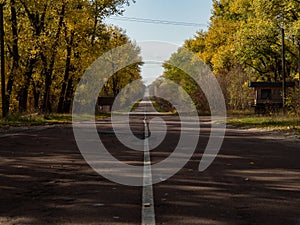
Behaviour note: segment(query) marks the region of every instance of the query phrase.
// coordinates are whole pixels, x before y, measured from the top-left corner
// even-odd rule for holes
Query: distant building
[[[268,111],[279,111],[277,110],[283,107],[283,99],[282,94],[283,86],[282,82],[250,82],[249,85],[250,88],[254,88],[254,100],[251,105],[251,106],[255,108],[255,112],[258,113],[265,113]],[[295,86],[295,82],[286,82],[286,86],[287,88],[291,88]]]
[[[98,97],[98,99],[96,107],[96,112],[100,112],[98,113],[105,112],[111,112],[112,108],[115,98],[116,97],[109,97],[105,96],[107,97]]]

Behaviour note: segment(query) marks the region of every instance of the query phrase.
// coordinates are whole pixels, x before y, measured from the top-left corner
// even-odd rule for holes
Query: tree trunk
[[[27,111],[27,107],[28,93],[28,89],[27,87],[23,87],[20,92],[19,95],[19,112],[22,113]]]
[[[51,106],[50,98],[50,94],[52,83],[52,70],[49,70],[45,75],[45,86],[43,100],[43,104],[42,108],[43,112],[47,112],[50,113],[52,111]]]
[[[298,67],[299,79],[300,81],[300,39],[298,42]]]
[[[34,81],[32,81],[33,90],[34,104],[34,109],[37,110],[38,110],[39,106],[40,93],[39,89],[38,91],[39,85],[38,87]]]
[[[50,62],[48,65],[47,62],[48,62],[44,54],[42,57],[42,59],[46,68],[44,71],[45,71],[44,76],[45,74],[45,86],[43,98],[43,103],[42,110],[45,112],[51,112],[52,110],[51,104],[50,101],[50,95],[52,83],[52,77],[54,69],[55,60],[57,52],[57,48],[59,43],[59,39],[61,34],[61,31],[63,24],[65,12],[65,4],[63,4],[62,9],[60,13],[60,18],[57,31],[55,36],[55,40],[53,45],[52,46],[52,52],[50,58]],[[46,66],[49,65],[49,67]]]
[[[300,95],[300,39],[298,42],[298,71],[299,81],[298,79],[299,85],[299,97]]]
[[[18,47],[18,28],[17,15],[15,5],[15,0],[11,0],[10,2],[11,16],[11,24],[13,40],[12,43],[12,52],[11,52],[13,59],[12,64],[12,68],[9,75],[7,83],[7,91],[8,95],[6,101],[7,99],[7,106],[9,110],[10,100],[11,96],[14,82],[14,77],[17,72],[19,68],[19,59],[20,59]]]
[[[74,91],[73,83],[73,79],[71,79],[73,78],[69,79],[66,92],[65,100],[63,110],[64,113],[69,113],[71,110],[71,102],[72,102],[71,100],[73,99]]]
[[[64,106],[66,91],[67,87],[67,83],[69,79],[70,69],[71,63],[71,59],[72,49],[74,33],[72,32],[70,40],[67,47],[66,67],[65,69],[64,78],[60,94],[58,106],[58,113],[63,113],[64,109],[63,104]]]
[[[31,12],[27,5],[25,1],[20,1],[20,2],[23,6],[28,18],[29,19],[33,29],[34,29],[34,35],[33,35],[35,39],[38,39],[43,31],[45,26],[45,18],[47,10],[47,3],[45,4],[42,12],[38,12],[35,14]],[[31,58],[27,64],[26,71],[24,75],[25,83],[23,87],[22,87],[18,97],[19,101],[19,108],[20,112],[24,112],[27,111],[28,89],[29,89],[35,64],[37,59],[35,58]]]
[[[28,92],[30,85],[31,79],[32,77],[34,64],[35,60],[33,59],[32,58],[29,62],[28,69],[26,73],[25,74],[25,81],[24,85],[19,93],[19,98],[18,96],[19,102],[19,111],[22,113],[27,111],[27,108]]]

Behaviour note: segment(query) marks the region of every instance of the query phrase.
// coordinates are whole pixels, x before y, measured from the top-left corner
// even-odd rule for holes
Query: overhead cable
[[[118,16],[113,16],[109,18],[113,20],[127,21],[132,22],[146,23],[163,25],[167,25],[184,26],[202,27],[207,27],[207,25],[203,24],[187,22],[177,21],[172,21],[155,19],[143,18],[130,17]]]

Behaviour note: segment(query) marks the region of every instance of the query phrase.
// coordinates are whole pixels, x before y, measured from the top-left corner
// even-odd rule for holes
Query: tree
[[[208,112],[209,108],[207,101],[203,92],[197,83],[201,82],[202,77],[205,73],[206,67],[198,56],[192,54],[192,52],[187,49],[183,47],[178,49],[178,51],[171,56],[171,58],[164,63],[163,66],[165,70],[162,76],[162,78],[166,80],[159,85],[161,86],[165,85],[174,88],[172,85],[168,85],[169,80],[173,81],[181,87],[186,93],[181,92],[181,100],[183,101],[182,105],[194,104],[199,112]],[[194,103],[189,103],[187,93],[193,102]],[[175,92],[167,94],[172,98]],[[191,41],[188,43],[191,44]]]
[[[122,64],[122,60],[126,59],[123,55],[128,53],[123,51],[118,52],[117,47],[127,44],[131,45],[130,53],[136,55],[140,55],[140,48],[134,43],[129,40],[129,39],[121,29],[114,27],[110,27],[109,32],[111,35],[108,42],[107,49],[111,50],[112,49],[117,49],[111,52],[111,58],[109,59],[111,66],[113,72],[114,70],[114,75],[107,80],[103,90],[99,95],[106,96],[111,96],[116,97],[125,86],[135,80],[141,79],[140,71],[141,72],[140,66],[144,63],[142,63],[142,59],[139,60],[140,62],[130,65],[117,71],[118,64]]]
[[[284,28],[286,35],[286,71],[289,81],[299,77],[300,69],[299,20],[300,5],[298,0],[287,1],[273,0],[214,0],[210,26],[207,32],[198,32],[193,40],[186,40],[185,47],[196,53],[201,59],[211,67],[221,84],[228,106],[235,109],[246,107],[249,96],[246,86],[247,81],[280,81],[282,72],[281,39],[281,29]],[[246,93],[242,99],[236,98],[236,93],[242,91]]]
[[[5,12],[6,47],[8,67],[7,88],[7,93],[9,97],[10,110],[14,112],[18,111],[23,112],[30,110],[41,110],[45,112],[51,112],[57,109],[61,112],[70,110],[70,107],[66,107],[67,110],[63,110],[66,106],[70,106],[69,102],[72,97],[78,81],[88,66],[98,57],[106,51],[108,51],[111,32],[103,23],[103,19],[108,16],[114,14],[121,14],[124,10],[124,6],[129,4],[135,1],[125,0],[117,0],[111,1],[95,0],[91,1],[79,0],[48,1],[44,0],[37,1],[23,0],[9,0]]]

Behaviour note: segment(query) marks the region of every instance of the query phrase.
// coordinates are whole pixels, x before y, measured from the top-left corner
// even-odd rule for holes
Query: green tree
[[[113,14],[120,14],[124,11],[124,7],[135,1],[125,0],[116,0],[112,1],[96,0],[91,1],[79,0],[48,1],[44,0],[39,1],[21,0],[9,0],[5,10],[5,17],[7,70],[7,93],[9,96],[10,110],[14,112],[18,111],[23,112],[30,110],[41,110],[47,112],[57,110],[61,112],[70,110],[70,99],[73,97],[76,86],[80,77],[88,66],[97,58],[106,51],[108,51],[111,33],[111,29],[106,27],[102,20],[106,17]]]
[[[232,108],[244,108],[249,98],[249,93],[245,85],[247,81],[279,81],[282,79],[281,32],[281,28],[284,27],[286,35],[285,43],[286,45],[286,71],[289,81],[299,77],[300,69],[299,21],[300,4],[298,0],[286,1],[274,0],[270,1],[266,0],[214,0],[210,26],[207,32],[198,32],[193,40],[186,40],[185,47],[196,53],[206,63],[211,67],[220,82],[229,107]],[[236,93],[242,91],[246,95],[237,96]],[[243,99],[239,99],[240,96],[244,96]]]

